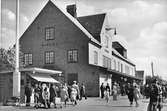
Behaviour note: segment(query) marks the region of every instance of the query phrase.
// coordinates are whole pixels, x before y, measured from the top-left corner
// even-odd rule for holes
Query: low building
[[[144,78],[144,70],[137,70],[135,74],[136,77],[141,79],[141,81],[142,79],[141,84],[143,84]]]

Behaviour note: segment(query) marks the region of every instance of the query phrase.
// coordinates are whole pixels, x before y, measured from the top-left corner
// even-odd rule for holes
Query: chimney
[[[74,17],[75,19],[77,17],[76,8],[76,4],[71,4],[73,5],[68,5],[66,8],[68,13]]]

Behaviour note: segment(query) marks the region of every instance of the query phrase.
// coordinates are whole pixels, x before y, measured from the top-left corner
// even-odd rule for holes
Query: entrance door
[[[69,73],[68,76],[68,84],[71,85],[73,84],[73,81],[77,81],[78,83],[78,74],[76,73]]]

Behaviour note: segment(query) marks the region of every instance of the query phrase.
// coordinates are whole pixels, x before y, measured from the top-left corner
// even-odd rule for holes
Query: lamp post
[[[20,82],[21,76],[19,70],[19,0],[16,0],[16,34],[15,43],[16,41],[15,47],[16,45],[15,54],[16,54],[15,57],[16,57],[15,60],[15,70],[13,74],[13,96],[15,97],[19,97],[20,95]]]

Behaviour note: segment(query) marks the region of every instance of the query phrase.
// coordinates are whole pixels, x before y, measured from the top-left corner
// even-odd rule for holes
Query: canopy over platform
[[[142,79],[128,74],[123,73],[113,70],[106,68],[102,67],[98,67],[102,70],[104,70],[109,73],[112,74],[112,77],[123,77],[128,78],[132,80],[135,80],[142,81]]]

